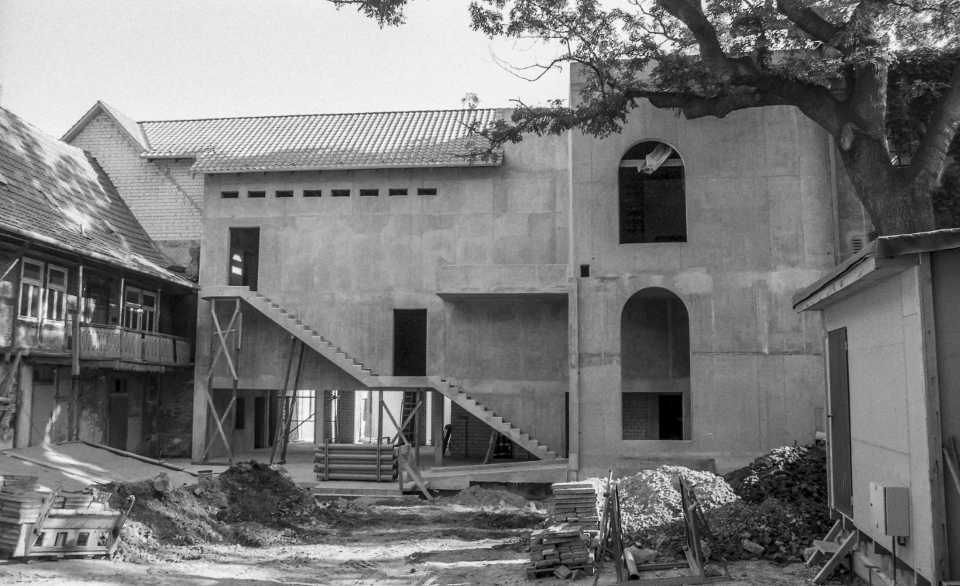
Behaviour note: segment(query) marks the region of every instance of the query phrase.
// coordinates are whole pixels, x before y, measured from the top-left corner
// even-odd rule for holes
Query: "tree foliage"
[[[741,109],[779,105],[794,106],[826,130],[840,146],[840,159],[878,233],[891,234],[934,229],[933,195],[953,180],[946,171],[960,119],[960,61],[954,47],[960,46],[960,0],[595,0],[472,0],[470,11],[473,28],[490,36],[536,39],[559,47],[555,60],[541,65],[545,70],[564,62],[581,64],[587,79],[574,105],[557,100],[544,106],[518,105],[510,120],[480,131],[496,144],[521,141],[525,134],[558,134],[574,128],[601,138],[621,130],[629,112],[644,98],[657,107],[673,109],[689,119],[724,116]],[[360,6],[381,8],[381,25],[398,23],[407,0],[356,0]]]

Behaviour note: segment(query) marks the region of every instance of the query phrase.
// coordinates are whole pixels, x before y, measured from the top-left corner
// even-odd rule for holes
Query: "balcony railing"
[[[156,333],[143,332],[112,326],[81,324],[80,341],[80,358],[96,360],[119,360],[157,364],[174,365],[190,365],[190,343],[188,339]]]

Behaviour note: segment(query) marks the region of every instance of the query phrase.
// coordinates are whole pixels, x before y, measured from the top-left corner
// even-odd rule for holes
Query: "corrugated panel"
[[[829,441],[831,461],[830,465],[831,483],[831,504],[833,508],[852,518],[853,514],[852,503],[852,465],[849,380],[847,345],[847,331],[845,327],[828,332],[829,389],[830,434]]]
[[[472,127],[485,128],[503,118],[503,111],[494,109],[388,112],[347,114],[306,115],[140,122],[141,127],[150,144],[150,149],[142,154],[146,157],[191,157],[196,159],[193,170],[210,173],[302,169],[401,168],[410,167],[496,165],[499,160],[485,160],[472,155],[488,148],[486,139],[472,132]]]

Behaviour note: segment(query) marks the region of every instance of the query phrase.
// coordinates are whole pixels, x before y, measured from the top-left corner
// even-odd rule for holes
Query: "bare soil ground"
[[[465,586],[526,585],[553,586],[570,582],[551,577],[528,582],[523,568],[527,565],[526,535],[541,523],[544,514],[501,502],[494,505],[460,504],[452,498],[429,503],[408,497],[399,503],[373,500],[337,501],[311,517],[283,527],[251,521],[234,524],[233,537],[219,541],[187,544],[168,537],[123,548],[114,561],[65,559],[24,564],[17,562],[0,562],[0,584],[103,585],[133,584],[140,586],[179,584],[191,586],[225,586],[286,584],[365,585]],[[741,561],[730,564],[733,586],[796,586],[810,584],[815,571],[798,564],[783,566],[757,561]],[[600,576],[600,584],[615,584],[613,573],[608,570]],[[593,582],[589,577],[573,582],[586,585]]]

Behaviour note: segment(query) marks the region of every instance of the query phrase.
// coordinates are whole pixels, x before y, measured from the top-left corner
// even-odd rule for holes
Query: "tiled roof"
[[[185,286],[193,287],[192,283],[165,268],[171,263],[155,249],[151,240],[119,195],[106,174],[89,154],[45,134],[4,109],[0,109],[0,230],[10,231],[58,248]]]
[[[152,158],[195,157],[194,170],[207,173],[261,171],[386,168],[491,166],[499,164],[500,156],[488,161],[470,154],[483,150],[488,144],[485,139],[470,132],[470,124],[482,128],[503,117],[503,110],[494,109],[388,112],[348,114],[302,115],[140,122],[149,146],[142,156]]]

